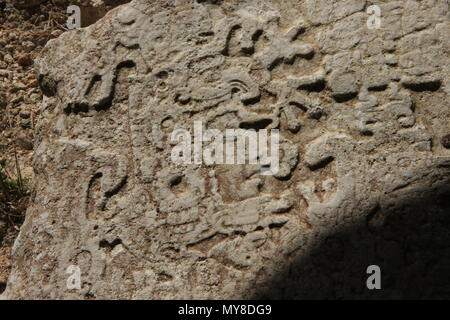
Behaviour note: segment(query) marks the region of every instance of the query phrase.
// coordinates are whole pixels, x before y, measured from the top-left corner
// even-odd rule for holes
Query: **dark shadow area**
[[[413,189],[409,191],[399,190],[387,195],[384,204],[376,207],[373,211],[365,213],[366,221],[358,225],[346,228],[334,233],[332,231],[306,256],[285,267],[283,271],[268,282],[261,284],[261,289],[254,299],[450,299],[450,179],[447,179],[420,189]],[[369,265],[378,265],[381,270],[381,290],[368,290],[366,283],[371,274],[365,273]]]
[[[433,92],[434,92],[440,89],[442,83],[440,82],[442,81],[436,80],[438,81],[433,81],[429,82],[416,84],[414,83],[404,84],[404,87],[413,91],[420,92],[428,91]]]

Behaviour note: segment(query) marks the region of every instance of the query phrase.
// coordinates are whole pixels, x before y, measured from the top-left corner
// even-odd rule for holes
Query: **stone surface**
[[[88,28],[68,32],[49,42],[35,63],[44,97],[36,127],[34,160],[35,178],[34,198],[13,250],[13,268],[4,297],[9,299],[30,298],[119,298],[123,299],[301,297],[371,297],[364,280],[356,282],[369,264],[385,264],[386,270],[403,270],[393,281],[388,275],[383,297],[449,295],[449,284],[435,291],[407,277],[435,280],[435,270],[447,270],[450,253],[447,249],[434,255],[414,237],[437,235],[448,244],[448,230],[440,222],[431,229],[420,219],[449,222],[450,152],[439,141],[448,133],[450,118],[449,100],[448,7],[446,0],[412,1],[377,1],[382,10],[381,29],[368,30],[366,8],[372,1],[149,1],[135,1],[110,11],[103,19]],[[245,127],[281,129],[281,172],[275,176],[260,176],[258,167],[246,165],[176,166],[170,159],[169,133],[178,128],[192,128],[194,121],[203,120],[206,127],[220,129]],[[67,269],[71,264],[81,267],[82,290],[67,289]],[[349,235],[337,235],[356,226],[361,228]],[[414,233],[402,232],[414,221]]]

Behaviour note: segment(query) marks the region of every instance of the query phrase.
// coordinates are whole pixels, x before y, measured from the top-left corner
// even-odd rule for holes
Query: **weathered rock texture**
[[[67,32],[49,43],[36,63],[44,98],[36,131],[34,167],[37,178],[33,201],[14,247],[14,265],[5,294],[5,298],[159,298],[346,297],[424,297],[450,294],[450,281],[435,290],[423,284],[425,280],[436,281],[435,267],[448,272],[450,258],[448,229],[449,209],[450,151],[442,141],[450,133],[448,27],[447,0],[409,1],[377,1],[382,11],[381,29],[370,30],[367,26],[369,0],[251,1],[140,1],[118,7],[96,24],[83,30]],[[177,166],[171,162],[169,136],[175,128],[192,128],[195,119],[204,121],[206,128],[281,128],[281,171],[274,177],[261,176],[257,166]],[[383,291],[368,291],[365,282],[367,265],[379,264],[384,272]],[[82,290],[69,290],[66,286],[68,265],[78,265],[82,272]],[[430,241],[438,233],[441,244]],[[432,249],[444,248],[433,256]],[[404,232],[411,221],[411,232]]]

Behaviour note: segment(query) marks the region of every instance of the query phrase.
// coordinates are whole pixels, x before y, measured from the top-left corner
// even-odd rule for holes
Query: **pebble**
[[[4,56],[3,60],[7,63],[10,64],[14,61],[14,60],[12,56],[8,53]]]
[[[27,87],[26,85],[21,82],[15,82],[13,87],[10,89],[11,93],[13,93],[21,90],[25,90]]]
[[[19,137],[15,140],[15,144],[19,147],[25,150],[32,150],[33,148],[33,143],[26,137]]]
[[[449,149],[450,149],[450,134],[448,135],[447,135],[443,137],[442,136],[441,142],[444,147],[444,148]]]
[[[9,78],[11,74],[12,73],[8,70],[0,69],[0,77]]]
[[[35,49],[35,44],[31,41],[26,41],[22,43],[23,48],[28,52],[29,52]]]
[[[19,116],[23,119],[29,119],[31,115],[30,116],[30,112],[23,110],[24,111],[20,111]]]
[[[21,119],[20,124],[23,129],[27,129],[31,128],[31,120],[29,119]]]
[[[33,61],[30,55],[28,54],[23,54],[18,57],[17,62],[20,66],[25,67],[29,66],[33,64]]]

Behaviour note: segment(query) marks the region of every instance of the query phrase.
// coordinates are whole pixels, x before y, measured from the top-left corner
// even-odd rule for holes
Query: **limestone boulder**
[[[66,32],[48,43],[35,64],[44,97],[36,127],[34,154],[35,186],[30,207],[13,251],[13,268],[4,297],[8,299],[184,299],[278,297],[299,298],[429,297],[449,290],[450,282],[434,291],[423,282],[432,281],[448,267],[449,214],[450,151],[443,138],[450,134],[448,28],[447,1],[376,1],[381,9],[380,29],[369,29],[367,7],[372,1],[299,1],[295,0],[247,1],[156,1],[134,0],[107,13],[105,17],[90,27]],[[179,165],[172,162],[170,136],[177,128],[192,130],[195,121],[202,121],[205,129],[280,129],[280,175],[261,176],[258,165]],[[378,263],[386,276],[386,289],[375,293],[366,289],[366,267]],[[80,270],[81,287],[77,289],[67,285],[73,265]]]

